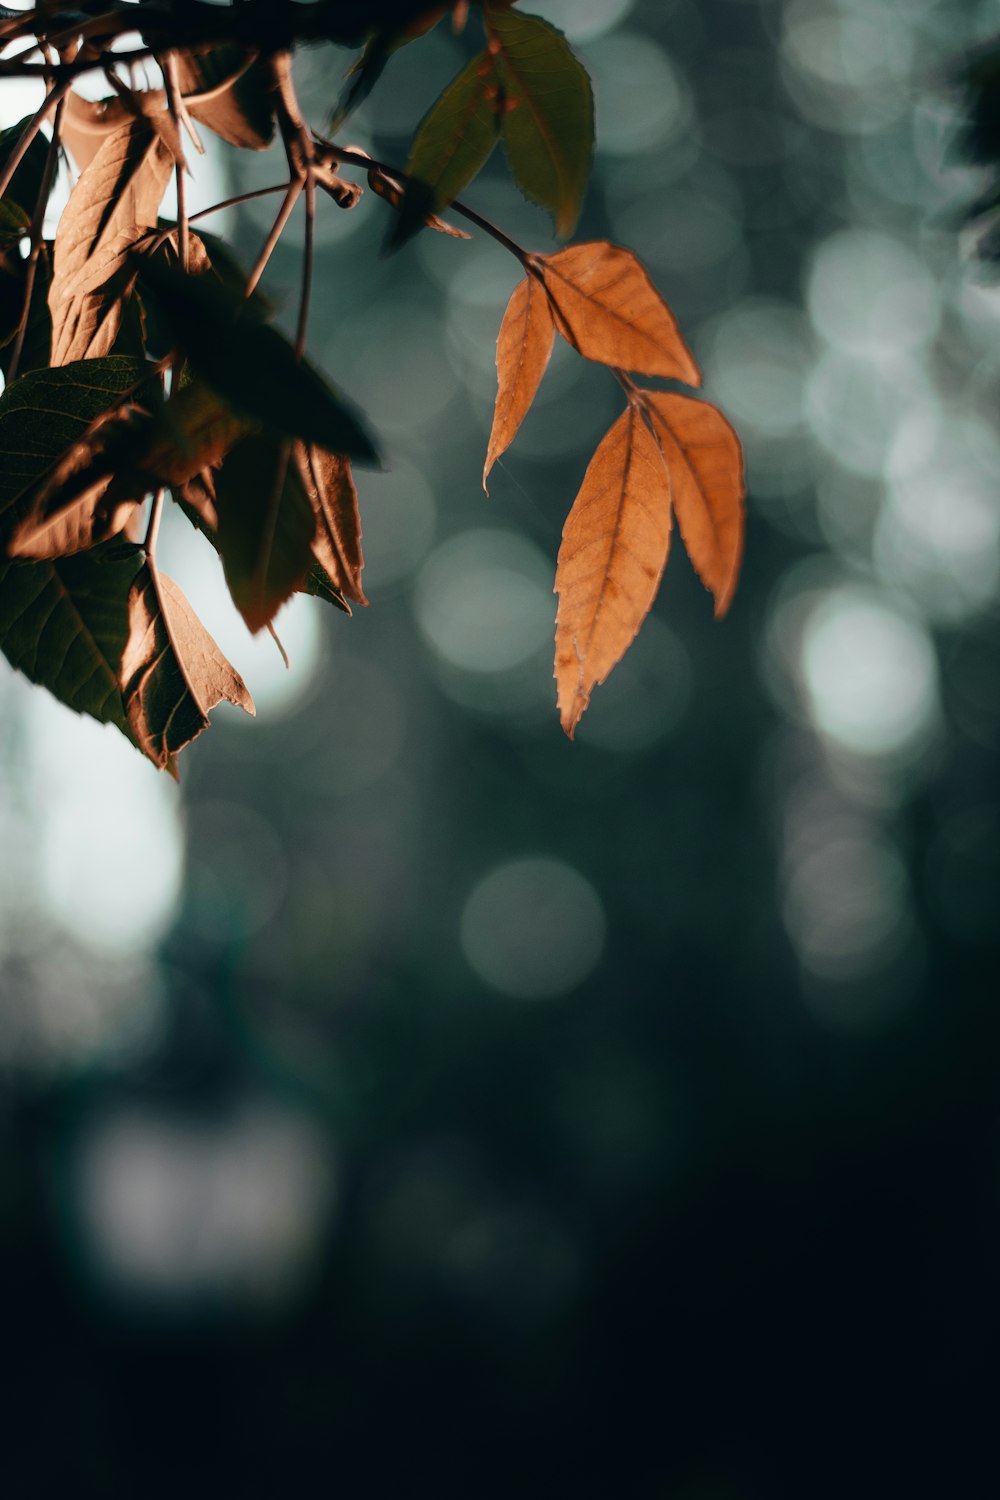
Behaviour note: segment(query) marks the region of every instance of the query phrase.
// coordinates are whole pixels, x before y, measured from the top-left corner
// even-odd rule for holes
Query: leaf
[[[18,378],[0,397],[0,543],[6,543],[16,526],[29,514],[40,485],[49,477],[59,460],[69,453],[108,412],[131,394],[149,390],[150,367],[147,362],[116,355],[33,372]]]
[[[37,261],[26,330],[17,371],[22,375],[36,369],[50,367],[51,321],[47,299],[51,277],[50,266],[51,243],[43,241]],[[16,341],[17,331],[23,314],[28,262],[15,257],[0,256],[0,368],[6,381]]]
[[[132,738],[119,690],[118,668],[128,635],[127,598],[139,565],[139,549],[123,550],[117,541],[70,558],[39,562],[0,562],[0,647],[13,666],[74,710],[115,725]]]
[[[176,269],[144,260],[140,268],[140,283],[160,301],[165,320],[195,371],[239,412],[286,436],[318,443],[362,462],[377,463],[377,451],[360,415],[306,360],[298,360],[291,346],[279,333],[244,311],[245,303],[212,277],[187,275]]]
[[[166,402],[158,403],[149,421],[141,428],[140,441],[133,445],[129,458],[136,468],[148,476],[148,488],[182,485],[207,467],[215,466],[248,430],[247,422],[234,412],[231,405],[197,378],[186,381]]]
[[[120,666],[121,693],[130,726],[141,751],[160,769],[170,768],[172,758],[208,726],[208,711],[225,699],[255,715],[254,704],[244,683],[199,620],[179,587],[169,578],[144,563],[135,578],[128,595],[128,635]]]
[[[594,134],[594,104],[589,76],[559,30],[537,16],[491,7],[487,9],[487,26],[499,49],[496,60],[504,91],[502,138],[511,170],[524,195],[551,212],[559,238],[569,237],[579,218],[591,169]]]
[[[108,135],[76,184],[61,219],[55,245],[54,273],[48,295],[53,324],[52,363],[58,365],[109,353],[120,325],[123,303],[135,279],[135,265],[129,253],[145,229],[156,224],[157,211],[173,169],[172,157],[146,119],[133,119]]]
[[[33,139],[19,164],[3,197],[3,203],[16,204],[24,211],[29,223],[40,193],[44,177],[49,142],[40,131]],[[7,164],[26,130],[33,124],[35,114],[30,114],[11,127],[0,132],[0,171]]]
[[[669,470],[674,511],[688,555],[703,582],[714,596],[716,617],[721,617],[729,607],[738,578],[743,546],[745,485],[742,453],[738,437],[721,412],[710,404],[677,394],[643,390],[642,396],[653,432]]]
[[[643,266],[632,252],[606,242],[591,242],[573,246],[552,255],[529,256],[529,268],[541,277],[552,303],[557,326],[564,338],[585,358],[627,370],[679,379],[692,387],[701,384],[700,372],[682,338],[670,310],[652,284]]]
[[[176,53],[178,85],[191,115],[233,146],[256,150],[268,149],[274,137],[274,112],[266,67],[257,59],[249,59],[246,51],[238,45],[223,45],[209,51]]]
[[[668,553],[671,522],[670,481],[661,452],[636,405],[630,404],[603,439],[591,461],[563,531],[555,587],[560,598],[556,632],[555,673],[562,726],[571,739],[594,686],[604,680],[632,642],[655,597]]]
[[[427,215],[437,213],[455,199],[482,168],[499,139],[500,123],[498,111],[499,85],[489,53],[484,51],[475,56],[441,94],[419,126],[412,145],[407,166],[408,180],[399,216],[388,238],[389,248],[398,248],[421,227]]]
[[[508,304],[498,335],[496,356],[498,387],[493,421],[483,475],[483,487],[496,460],[510,445],[531,405],[550,358],[555,334],[555,327],[549,302],[544,290],[536,278],[528,275],[518,284]]]
[[[126,407],[100,415],[85,431],[84,436],[59,458],[35,493],[29,513],[16,525],[6,546],[9,556],[40,559],[65,557],[82,551],[121,532],[144,498],[149,486],[141,477],[122,468],[119,459],[121,444],[115,441],[129,426]]]
[[[305,490],[317,521],[311,551],[338,593],[363,605],[367,605],[361,582],[363,563],[358,499],[348,458],[315,445],[295,444],[294,455]]]
[[[297,466],[291,462],[287,443],[271,435],[256,434],[246,437],[231,450],[215,474],[215,503],[218,520],[217,542],[231,596],[251,632],[256,633],[272,620],[281,604],[303,585],[313,561],[312,545],[317,522]]]

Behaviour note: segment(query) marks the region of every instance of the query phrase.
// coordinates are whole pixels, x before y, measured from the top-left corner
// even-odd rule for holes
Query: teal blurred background
[[[370,608],[348,620],[302,598],[278,618],[292,671],[225,604],[216,556],[182,524],[164,531],[165,557],[258,699],[255,724],[226,711],[183,759],[179,792],[119,740],[0,671],[0,1271],[7,1494],[114,1494],[569,1495],[705,1500],[989,1492],[1000,1277],[1000,1131],[996,957],[999,868],[1000,295],[970,261],[958,221],[977,181],[955,158],[950,63],[997,27],[996,6],[918,0],[525,0],[568,33],[593,74],[598,106],[597,170],[577,239],[613,238],[643,257],[746,447],[750,492],[746,563],[732,612],[721,625],[676,543],[652,617],[568,744],[558,726],[551,674],[554,566],[563,519],[621,396],[609,375],[558,349],[534,410],[483,494],[480,477],[495,388],[494,337],[518,268],[492,241],[424,235],[394,259],[379,256],[389,210],[369,193],[351,214],[324,203],[310,349],[381,433],[387,472],[359,477]],[[476,42],[442,28],[395,58],[347,137],[401,164],[415,123]],[[466,198],[532,249],[554,248],[544,215],[522,202],[497,156]],[[281,178],[275,151],[241,161],[222,147],[201,164],[194,207]],[[299,58],[300,93],[317,122],[333,101],[345,56],[317,48]],[[265,198],[210,222],[253,260],[276,204]],[[292,326],[300,228],[273,258],[265,287]],[[4,84],[4,122],[24,114],[25,98]]]

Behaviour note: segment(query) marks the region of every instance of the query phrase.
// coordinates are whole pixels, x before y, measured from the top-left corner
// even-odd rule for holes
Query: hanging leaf
[[[483,475],[483,487],[495,461],[510,445],[531,405],[550,358],[555,334],[555,327],[548,299],[543,288],[536,278],[528,275],[518,284],[508,304],[498,335],[496,356],[498,387],[493,421]]]
[[[308,361],[297,359],[293,348],[278,332],[245,312],[245,303],[212,277],[186,275],[179,270],[143,259],[140,269],[140,284],[155,297],[178,345],[204,380],[231,403],[236,411],[286,436],[316,442],[363,462],[377,463],[377,452],[360,416],[340,394],[335,392]]]
[[[255,715],[255,707],[245,684],[201,623],[180,589],[170,578],[144,564],[133,581],[128,598],[128,636],[120,667],[121,693],[129,723],[139,747],[158,768],[169,768],[173,757],[208,726],[208,712],[224,699]]]
[[[60,459],[71,452],[92,430],[96,431],[108,412],[130,398],[146,400],[156,388],[148,363],[119,355],[84,361],[51,370],[38,370],[20,377],[0,396],[0,543],[6,544],[16,526],[27,517],[41,484],[50,477]]]
[[[109,353],[120,325],[124,300],[134,283],[136,267],[129,253],[146,228],[156,224],[158,208],[174,166],[170,155],[149,123],[145,119],[133,119],[107,136],[72,191],[56,237],[54,271],[48,299],[53,321],[52,365],[60,365]]]
[[[663,456],[636,406],[631,403],[598,446],[565,525],[558,559],[555,589],[560,599],[557,617],[555,667],[561,724],[571,739],[595,685],[604,681],[631,643],[653,602],[667,557],[671,525],[670,482]]]
[[[363,566],[358,498],[348,458],[313,445],[295,444],[294,457],[317,522],[311,551],[337,592],[362,605],[367,604],[361,582]]]
[[[707,403],[677,394],[644,390],[642,397],[653,432],[669,470],[674,511],[687,552],[701,579],[714,596],[716,617],[722,617],[728,608],[737,583],[743,547],[745,481],[741,447],[736,434],[719,410]]]
[[[117,541],[73,557],[40,562],[0,562],[0,647],[11,664],[72,709],[116,726],[132,738],[119,690],[118,668],[128,635],[127,595],[140,565],[140,550],[125,548]]]
[[[420,228],[427,216],[443,209],[458,196],[484,165],[499,138],[500,123],[498,111],[499,85],[489,53],[484,51],[474,57],[447,87],[420,124],[411,148],[407,169],[408,180],[400,212],[387,241],[391,249],[400,246]]]
[[[215,505],[218,518],[217,542],[231,596],[252,633],[264,628],[291,594],[302,586],[313,564],[312,544],[316,529],[315,514],[296,464],[292,462],[288,443],[271,435],[256,434],[246,437],[231,450],[215,474]]]
[[[375,29],[366,42],[361,56],[350,69],[348,76],[350,81],[344,89],[328,123],[328,135],[334,136],[350,113],[363,103],[382,74],[387,62],[394,52],[436,26],[449,7],[442,3],[411,22],[404,29],[397,26],[383,26]]]
[[[487,8],[487,24],[496,49],[495,61],[503,87],[502,139],[512,174],[524,195],[551,212],[559,238],[569,237],[579,218],[591,169],[594,135],[594,106],[589,76],[560,31],[537,16],[491,6]]]
[[[700,372],[683,340],[671,312],[651,282],[643,266],[631,252],[605,241],[576,245],[552,255],[529,257],[529,266],[541,278],[551,300],[559,332],[583,357],[622,369],[678,379],[693,387],[701,384]]]
[[[41,242],[37,259],[25,334],[18,364],[18,374],[23,375],[33,370],[49,367],[51,347],[51,317],[47,301],[51,275],[51,242]],[[16,337],[23,314],[27,280],[28,262],[11,252],[10,256],[0,253],[0,368],[6,381],[16,343]]]
[[[264,64],[237,45],[224,45],[208,51],[176,52],[178,86],[191,116],[233,146],[255,150],[268,149],[274,137],[274,113],[268,73]]]
[[[17,167],[2,200],[5,204],[16,204],[23,212],[30,223],[43,183],[49,142],[40,131],[34,137]],[[33,124],[34,114],[25,117],[14,125],[0,132],[0,171],[6,166],[27,129]]]

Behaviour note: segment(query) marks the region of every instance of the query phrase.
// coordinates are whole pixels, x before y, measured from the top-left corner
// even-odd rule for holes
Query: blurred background
[[[996,951],[1000,861],[1000,419],[1000,295],[971,260],[958,223],[977,181],[956,159],[952,60],[998,27],[994,3],[918,0],[525,0],[568,33],[592,72],[598,107],[597,169],[578,239],[612,237],[643,257],[746,447],[750,488],[746,563],[732,612],[722,624],[676,544],[652,617],[568,744],[558,726],[551,674],[554,566],[563,518],[621,397],[609,376],[558,347],[534,410],[483,495],[480,474],[495,393],[494,337],[518,268],[492,241],[424,235],[392,260],[378,255],[389,210],[369,194],[351,214],[323,203],[312,355],[368,411],[388,457],[386,473],[358,473],[370,608],[348,620],[302,598],[278,617],[292,670],[227,607],[215,554],[182,524],[164,532],[166,561],[255,693],[257,722],[226,711],[183,759],[179,791],[114,734],[66,711],[0,664],[0,1342],[7,1494],[167,1494],[536,1495],[718,1500],[980,1490],[995,1408],[1000,1204]],[[402,164],[413,126],[477,40],[442,28],[395,58],[347,137]],[[498,154],[466,198],[532,249],[554,248],[545,217],[521,201]],[[199,166],[194,207],[282,179],[276,151],[240,160],[220,144]],[[316,48],[299,58],[300,92],[318,123],[333,100],[346,56]],[[276,208],[266,198],[210,221],[252,260]],[[298,227],[276,253],[265,285],[291,326],[299,265]],[[4,125],[32,106],[21,86],[3,84]]]

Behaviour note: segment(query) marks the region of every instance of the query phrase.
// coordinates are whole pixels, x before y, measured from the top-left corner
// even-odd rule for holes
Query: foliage
[[[379,447],[366,419],[306,358],[318,190],[349,211],[363,189],[343,173],[361,173],[394,212],[386,247],[392,250],[425,228],[464,235],[438,216],[449,209],[500,241],[524,270],[498,332],[498,392],[483,479],[513,440],[541,382],[557,333],[582,357],[610,368],[627,406],[598,446],[565,526],[557,567],[556,675],[561,723],[571,737],[592,693],[627,649],[651,606],[666,561],[673,518],[720,616],[731,600],[741,559],[743,479],[739,442],[719,411],[694,397],[637,384],[634,375],[698,386],[701,376],[667,307],[634,254],[602,241],[534,255],[458,199],[500,142],[520,190],[550,213],[560,239],[572,233],[583,205],[593,146],[593,103],[588,75],[560,31],[504,0],[480,0],[473,21],[484,41],[416,128],[405,173],[324,135],[304,121],[293,86],[293,53],[306,40],[362,49],[330,114],[334,133],[375,85],[394,50],[417,42],[449,14],[457,31],[470,19],[468,3],[429,6],[416,0],[215,5],[85,0],[73,11],[43,5],[0,22],[0,38],[30,44],[0,63],[0,76],[41,75],[47,87],[44,105],[0,140],[0,355],[7,386],[0,402],[0,543],[0,646],[14,665],[72,707],[118,725],[157,766],[175,771],[175,755],[206,726],[208,711],[223,698],[254,712],[248,691],[155,558],[166,496],[217,551],[231,596],[251,631],[266,629],[292,593],[306,591],[343,609],[363,603],[361,532],[352,466],[379,463]],[[287,168],[274,227],[250,271],[215,237],[197,232],[185,207],[186,134],[197,150],[202,125],[239,150],[263,150],[280,139]],[[297,337],[290,343],[271,324],[256,287],[298,201],[306,215]],[[64,153],[78,173],[52,242],[44,237],[45,208]],[[111,92],[95,104],[74,91],[75,80],[97,70]],[[141,61],[158,71],[162,87],[137,88],[128,64]],[[177,223],[159,217],[170,180],[177,187]]]

